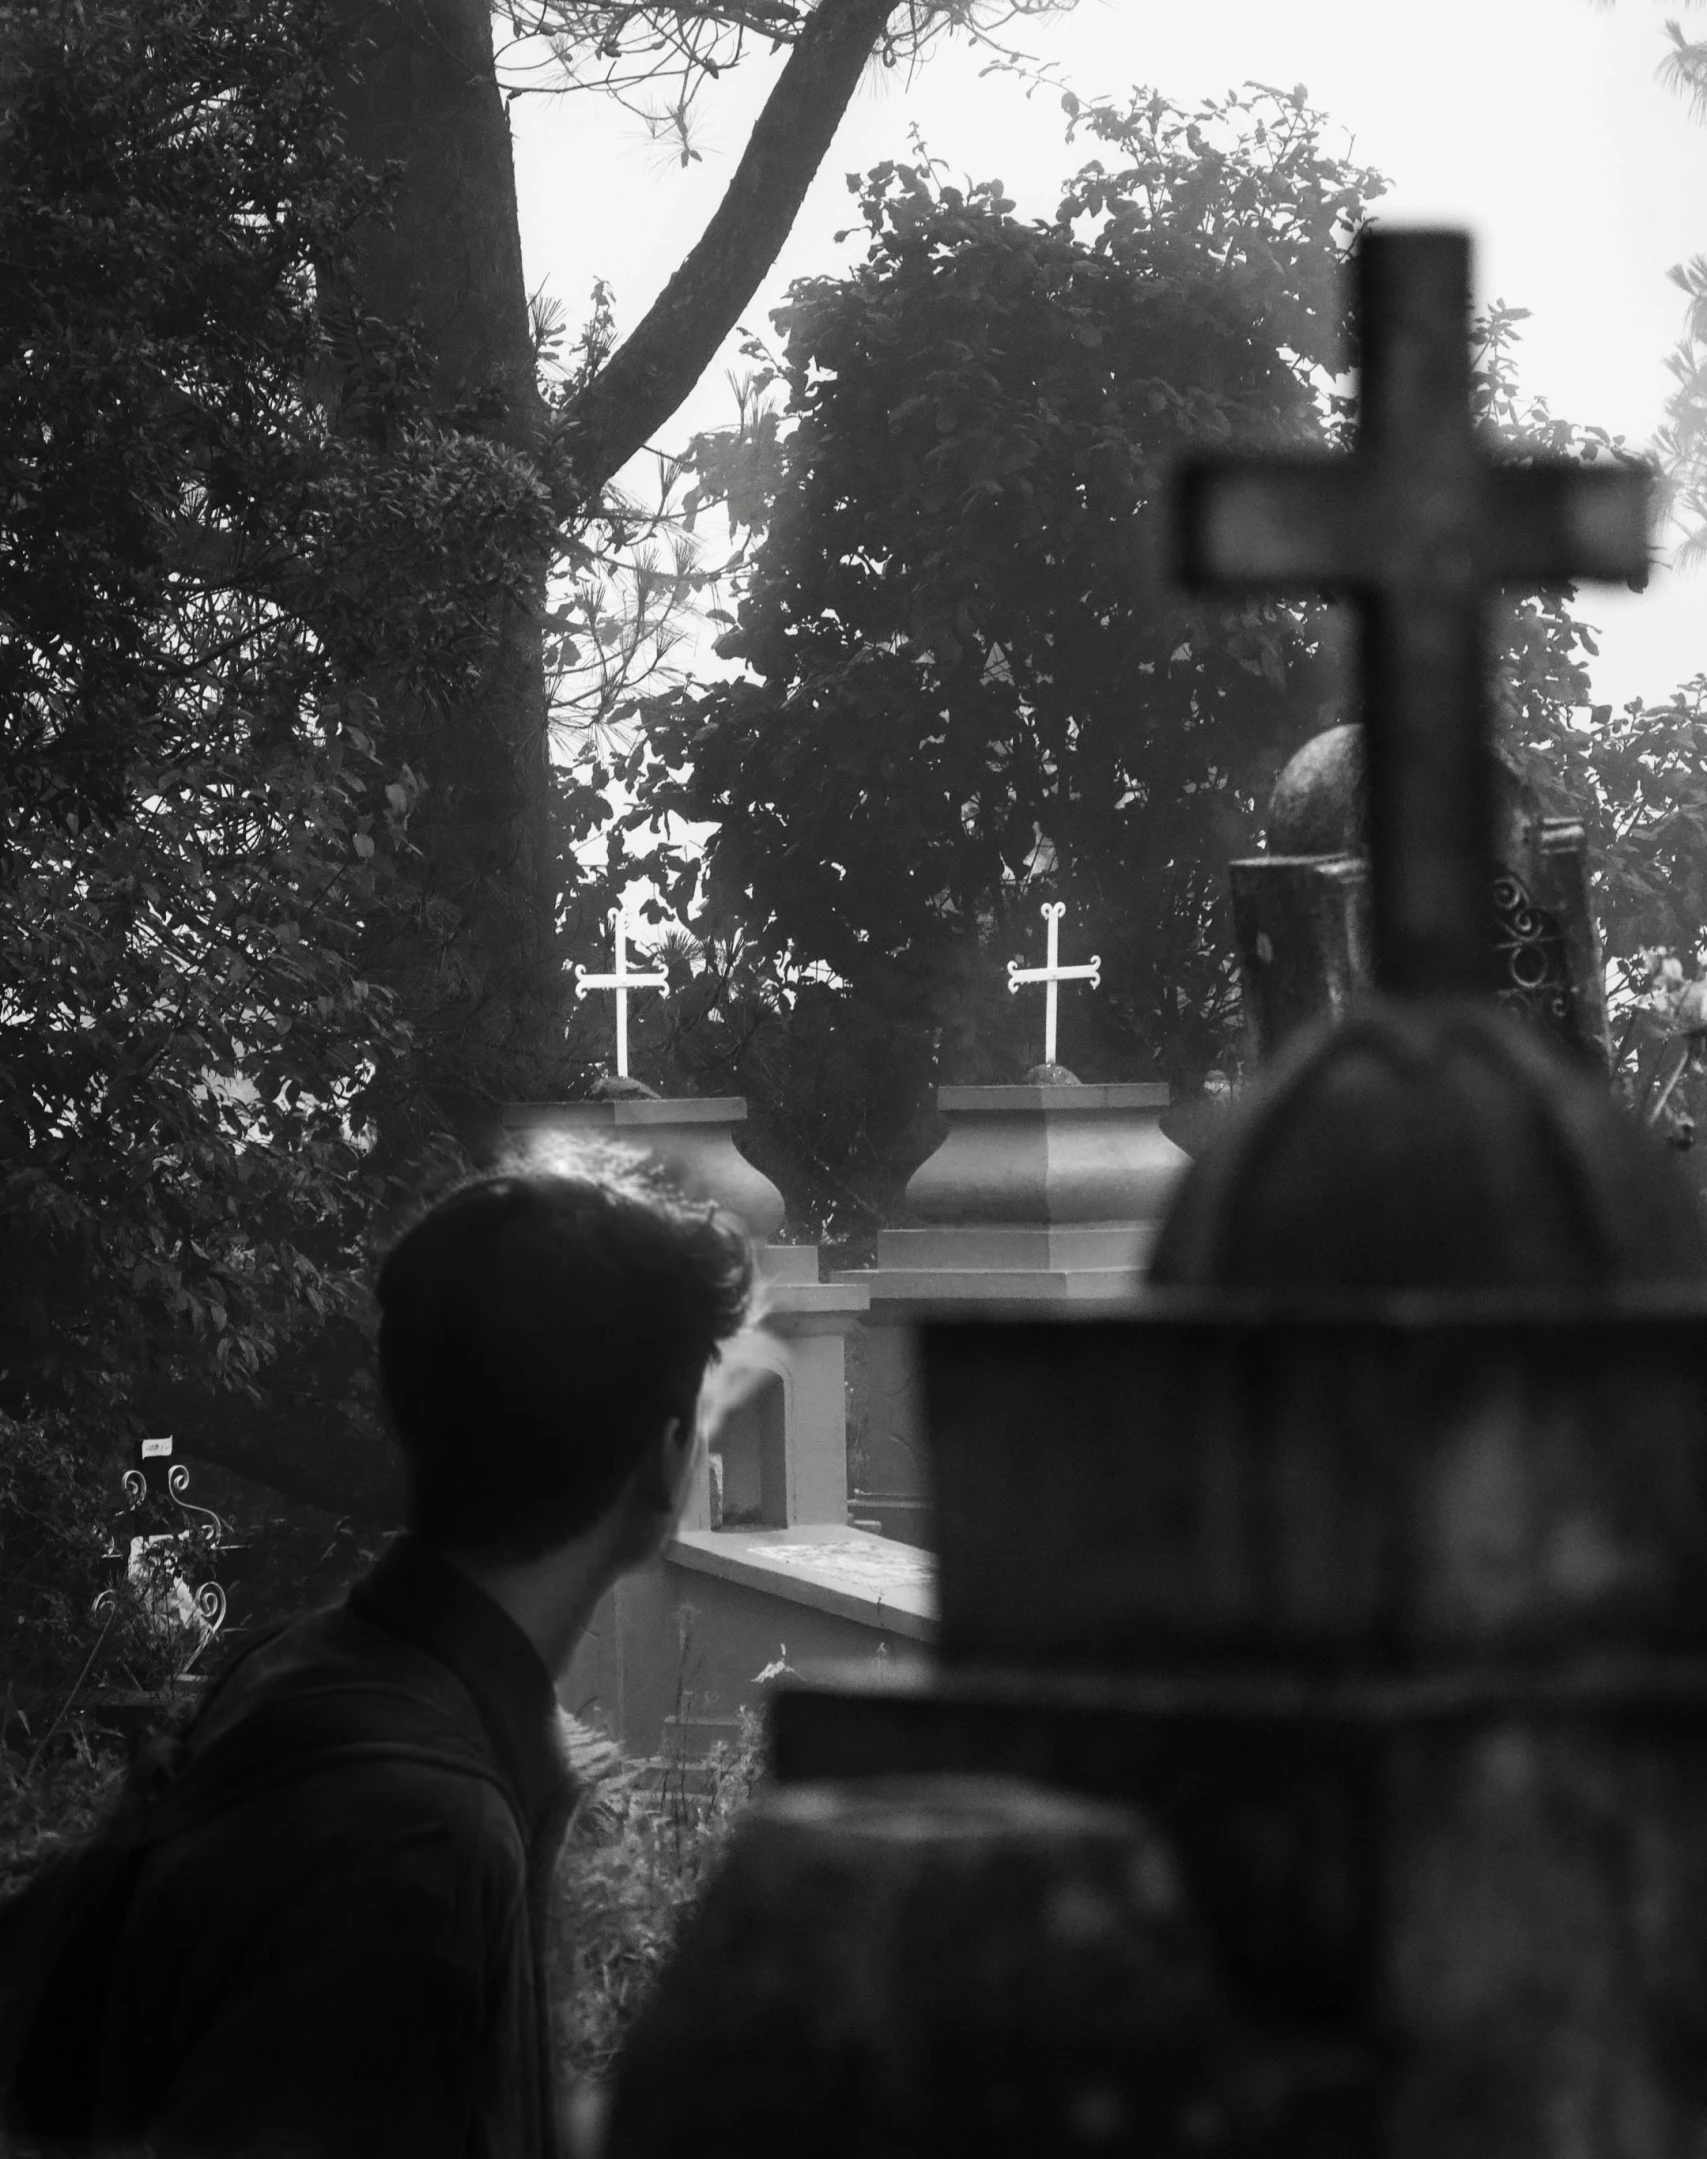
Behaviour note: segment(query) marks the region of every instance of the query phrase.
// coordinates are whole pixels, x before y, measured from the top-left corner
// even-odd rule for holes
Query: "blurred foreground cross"
[[[1563,583],[1579,577],[1632,581],[1646,574],[1648,472],[1639,466],[1589,467],[1557,460],[1497,464],[1480,449],[1470,410],[1470,242],[1455,231],[1368,233],[1358,247],[1358,325],[1361,336],[1361,436],[1351,456],[1194,460],[1181,476],[1180,535],[1183,574],[1190,585],[1345,592],[1361,611],[1373,925],[1378,986],[1404,994],[1460,993],[1489,987],[1493,963],[1485,919],[1492,871],[1486,601],[1494,586]]]

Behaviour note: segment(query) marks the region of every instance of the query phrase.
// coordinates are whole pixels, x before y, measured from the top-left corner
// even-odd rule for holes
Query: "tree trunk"
[[[541,1087],[561,1032],[562,979],[554,928],[558,879],[541,624],[548,558],[542,549],[530,605],[506,604],[481,678],[471,694],[431,710],[397,684],[375,684],[389,759],[408,762],[426,785],[409,833],[420,855],[404,866],[413,886],[409,933],[373,956],[375,974],[397,992],[421,1039],[420,1098],[403,1100],[379,1087],[381,1143],[388,1162],[402,1167],[436,1121],[477,1146],[497,1102]],[[391,218],[365,224],[355,253],[353,302],[364,313],[418,330],[430,363],[433,406],[524,455],[537,451],[543,412],[535,375],[508,126],[495,75],[487,0],[342,0],[349,43],[337,97],[348,149],[369,169],[401,168]]]
[[[376,1088],[384,1164],[404,1168],[437,1122],[479,1151],[502,1100],[552,1094],[563,1030],[565,981],[555,928],[562,842],[555,827],[540,623],[526,604],[507,607],[480,685],[448,709],[428,711],[396,685],[377,684],[388,754],[411,765],[427,788],[413,818],[412,913],[406,934],[370,957],[376,977],[396,991],[421,1040],[421,1062],[408,1090]],[[507,120],[495,76],[488,0],[343,0],[348,59],[337,97],[348,148],[370,169],[399,169],[392,217],[365,226],[355,254],[353,300],[363,313],[418,328],[430,360],[433,403],[445,413],[478,405],[491,438],[527,455],[540,451],[543,413],[535,378]],[[686,398],[773,263],[897,0],[825,0],[803,27],[718,211],[653,308],[585,391],[569,418],[577,497],[590,511],[602,486]],[[543,603],[548,563],[542,550],[532,602]]]
[[[411,902],[403,931],[364,957],[371,977],[394,991],[421,1044],[407,1073],[380,1075],[373,1092],[379,1143],[373,1165],[409,1181],[434,1131],[447,1128],[478,1154],[489,1141],[501,1102],[556,1094],[567,988],[555,927],[564,839],[556,823],[540,623],[525,605],[504,612],[481,682],[451,707],[429,710],[397,683],[364,683],[377,699],[388,759],[409,764],[426,785],[409,830],[418,855],[401,863]],[[435,408],[462,416],[475,407],[490,438],[527,456],[539,453],[543,418],[529,325],[508,125],[495,73],[488,0],[337,0],[347,55],[336,95],[347,147],[369,170],[400,169],[391,218],[360,233],[349,297],[360,312],[417,329],[430,360]],[[587,516],[601,488],[687,396],[772,264],[897,0],[824,0],[801,33],[717,213],[654,307],[584,394],[578,409],[577,495]],[[269,1414],[242,1413],[250,1442],[233,1449],[217,1403],[198,1424],[186,1403],[171,1410],[201,1452],[279,1488],[366,1517],[386,1505],[384,1463],[308,1427],[327,1420],[300,1414],[299,1385],[315,1374],[315,1351],[288,1349],[268,1383]],[[548,563],[542,550],[534,598],[543,602]]]

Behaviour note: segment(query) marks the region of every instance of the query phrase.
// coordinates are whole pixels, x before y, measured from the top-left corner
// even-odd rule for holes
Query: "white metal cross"
[[[1058,965],[1058,928],[1065,911],[1064,902],[1044,903],[1042,910],[1047,926],[1047,954],[1045,967],[1038,969],[1024,969],[1015,961],[1008,961],[1009,993],[1016,993],[1022,985],[1041,982],[1046,986],[1045,1064],[1056,1063],[1058,1002],[1058,986],[1062,981],[1085,980],[1093,988],[1100,985],[1100,955],[1093,955],[1087,964],[1065,967]]]
[[[668,989],[668,975],[631,973],[627,964],[628,931],[624,911],[617,907],[610,914],[615,946],[615,968],[611,975],[590,974],[577,966],[575,993],[578,1001],[591,990],[608,989],[614,991],[616,1000],[616,1072],[618,1077],[628,1077],[628,999],[631,992],[645,988]]]

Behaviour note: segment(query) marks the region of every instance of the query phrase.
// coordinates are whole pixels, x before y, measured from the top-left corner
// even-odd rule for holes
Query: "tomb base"
[[[881,1232],[875,1269],[844,1272],[837,1280],[866,1289],[867,1409],[864,1457],[849,1509],[855,1522],[917,1546],[931,1546],[934,1532],[924,1467],[923,1430],[914,1347],[915,1327],[932,1315],[1122,1310],[1136,1302],[1151,1245],[1188,1158],[1159,1128],[1171,1096],[1165,1085],[945,1087],[938,1092],[949,1135],[908,1184],[905,1201],[920,1224]]]
[[[768,1530],[684,1529],[659,1565],[619,1582],[597,1612],[559,1693],[575,1714],[596,1714],[629,1755],[646,1760],[677,1752],[691,1760],[740,1735],[740,1712],[758,1708],[772,1678],[786,1673],[804,1679],[836,1669],[900,1669],[921,1659],[935,1635],[934,1569],[926,1556],[835,1520]]]
[[[714,1200],[740,1217],[757,1244],[760,1282],[756,1321],[725,1353],[740,1379],[739,1399],[723,1418],[683,1515],[682,1532],[660,1566],[620,1583],[601,1603],[559,1693],[566,1708],[602,1723],[631,1756],[700,1755],[738,1735],[740,1712],[762,1701],[764,1668],[785,1660],[802,1671],[829,1661],[863,1662],[904,1655],[928,1636],[934,1605],[899,1558],[885,1563],[882,1541],[848,1527],[845,1338],[868,1308],[860,1283],[822,1279],[817,1246],[772,1243],[785,1215],[781,1194],[734,1146],[734,1131],[747,1115],[741,1098],[512,1104],[502,1120],[508,1133],[543,1141],[593,1139],[646,1155],[692,1197]]]

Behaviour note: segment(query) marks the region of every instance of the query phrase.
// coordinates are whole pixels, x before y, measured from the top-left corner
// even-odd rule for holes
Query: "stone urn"
[[[665,1099],[641,1098],[505,1105],[501,1123],[506,1137],[601,1142],[626,1147],[655,1161],[691,1196],[717,1202],[737,1216],[760,1246],[772,1241],[784,1220],[784,1200],[777,1187],[735,1149],[734,1129],[747,1118],[744,1098]]]
[[[1017,1224],[1155,1223],[1162,1217],[1185,1165],[1184,1154],[1160,1129],[1170,1098],[1166,1085],[1164,1084],[945,1086],[938,1091],[939,1109],[950,1127],[946,1139],[916,1172],[905,1190],[906,1205],[921,1221],[932,1224]]]
[[[948,1134],[905,1188],[910,1224],[880,1232],[876,1266],[836,1277],[867,1288],[867,1415],[854,1518],[910,1542],[929,1545],[934,1535],[924,1478],[925,1432],[915,1355],[917,1327],[935,1315],[999,1311],[1010,1316],[1065,1306],[1106,1312],[1130,1309],[1141,1295],[1143,1266],[1189,1160],[1160,1127],[1171,1097],[1165,1084],[1082,1085],[1065,1074],[1015,1085],[942,1087],[937,1096]]]

